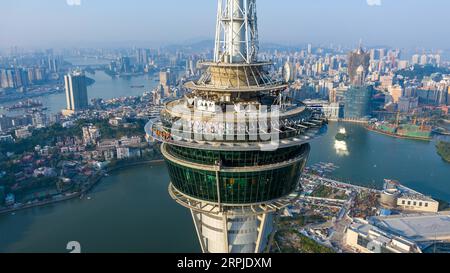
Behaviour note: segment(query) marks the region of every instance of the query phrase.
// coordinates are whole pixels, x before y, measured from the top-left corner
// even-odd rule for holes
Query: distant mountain
[[[212,50],[214,47],[214,40],[210,39],[197,40],[193,39],[193,40],[186,41],[181,43],[169,45],[164,47],[166,49],[171,50],[186,49],[190,49],[194,51]],[[297,45],[293,46],[283,45],[275,43],[260,43],[260,48],[263,50],[272,50],[276,49],[281,50],[292,50],[305,49],[307,45]]]
[[[193,39],[193,40],[186,41],[181,43],[167,45],[163,47],[166,50],[175,52],[176,51],[181,50],[189,52],[189,51],[194,52],[206,51],[211,50],[214,48],[214,41],[212,40],[197,40]]]

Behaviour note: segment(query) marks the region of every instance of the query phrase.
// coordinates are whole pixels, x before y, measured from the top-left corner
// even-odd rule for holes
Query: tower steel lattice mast
[[[218,0],[218,8],[216,28],[216,36],[214,58],[215,63],[223,62],[230,63],[240,63],[244,62],[249,64],[257,61],[257,56],[259,47],[256,6],[256,0]]]
[[[161,114],[161,118],[149,122],[146,127],[148,138],[162,143],[161,150],[167,164],[171,181],[168,191],[174,200],[190,210],[202,250],[206,253],[257,253],[265,251],[272,228],[274,215],[294,201],[301,173],[306,163],[310,149],[308,142],[315,137],[325,133],[327,121],[319,111],[308,108],[302,103],[286,96],[287,83],[273,79],[266,69],[271,63],[258,61],[258,36],[256,0],[218,0],[218,7],[214,58],[213,62],[205,62],[206,70],[199,80],[187,83],[185,87],[192,91],[180,99],[168,102]],[[257,117],[258,123],[251,122]]]

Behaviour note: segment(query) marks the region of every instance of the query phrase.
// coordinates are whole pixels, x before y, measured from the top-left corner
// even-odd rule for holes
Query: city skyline
[[[39,3],[27,0],[12,1],[8,0],[0,2],[0,9],[10,11],[4,15],[4,29],[8,30],[0,40],[0,48],[8,48],[12,46],[27,47],[77,47],[100,46],[104,47],[125,46],[158,46],[176,43],[186,43],[211,39],[214,33],[214,16],[206,11],[215,9],[216,1],[209,1],[200,5],[182,1],[176,3],[177,9],[172,8],[176,0],[160,2],[131,0],[126,6],[120,5],[120,1],[97,1],[79,0],[39,1]],[[263,1],[257,4],[261,20],[261,41],[267,43],[276,41],[281,44],[294,45],[309,43],[320,44],[341,44],[347,46],[356,45],[361,38],[367,46],[383,45],[413,49],[427,48],[434,49],[447,49],[450,41],[449,31],[446,27],[445,12],[450,6],[445,0],[434,0],[431,6],[428,1],[418,0],[408,1],[404,0],[394,1],[366,0],[334,1],[329,0],[311,1],[301,1],[285,0],[281,5]],[[187,13],[193,5],[199,7]],[[278,18],[283,12],[282,21]]]

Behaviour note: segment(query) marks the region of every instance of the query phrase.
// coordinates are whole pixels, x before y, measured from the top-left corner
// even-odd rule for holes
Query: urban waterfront
[[[119,97],[136,96],[142,95],[143,92],[152,90],[157,84],[150,75],[142,75],[133,77],[121,78],[112,78],[102,71],[98,71],[94,74],[87,74],[87,76],[95,80],[95,82],[92,86],[88,87],[88,91],[89,99],[101,98],[105,100]],[[55,113],[66,107],[65,92],[60,93],[38,98],[37,99],[42,101],[44,107],[47,107],[50,113]],[[144,88],[130,88],[130,86],[144,86]]]
[[[50,206],[21,211],[13,215],[0,215],[0,252],[66,252],[65,247],[68,241],[80,241],[84,252],[201,252],[189,212],[179,206],[171,200],[167,192],[169,180],[165,166],[142,166],[115,172],[104,179],[94,191],[82,200],[74,200]],[[434,197],[450,201],[450,190],[448,178],[450,174],[450,164],[444,162],[437,154],[433,143],[397,139],[371,132],[356,124],[344,123],[330,123],[328,134],[312,143],[312,152],[309,163],[311,165],[320,162],[332,162],[340,167],[333,174],[336,178],[356,184],[382,187],[385,178],[396,179],[407,186]],[[336,143],[335,136],[340,128],[346,128],[349,137],[345,143]]]
[[[83,252],[194,252],[200,251],[189,213],[175,204],[167,194],[168,182],[168,176],[164,167],[156,166],[141,166],[115,172],[105,179],[88,195],[81,200],[76,199],[63,203],[18,212],[14,215],[0,216],[0,252],[66,252],[66,244],[70,241],[77,241],[81,243]]]
[[[88,87],[88,92],[89,100],[94,99],[102,99],[106,100],[121,97],[136,96],[140,96],[146,91],[151,91],[156,87],[158,83],[152,75],[142,75],[130,77],[111,77],[101,70],[97,70],[95,74],[86,73],[88,77],[96,81],[94,84]],[[66,108],[66,96],[64,91],[61,92],[34,98],[32,98],[43,103],[43,107],[47,108],[49,114],[55,114]],[[90,66],[103,65],[106,63],[89,57],[89,59],[79,58],[67,58],[75,67],[80,66]],[[16,101],[5,103],[1,103],[0,106],[8,106],[13,105]],[[143,86],[143,88],[131,88],[131,86]],[[2,114],[2,110],[0,110],[0,114]]]
[[[330,123],[328,135],[314,143],[309,164],[320,162],[332,162],[340,167],[333,174],[336,178],[364,186],[375,186],[381,188],[385,179],[399,180],[402,184],[439,199],[450,201],[450,164],[443,161],[441,157],[437,154],[434,141],[429,142],[400,139],[368,131],[360,125],[349,123]],[[349,136],[345,142],[336,141],[335,137],[340,128],[345,128]]]

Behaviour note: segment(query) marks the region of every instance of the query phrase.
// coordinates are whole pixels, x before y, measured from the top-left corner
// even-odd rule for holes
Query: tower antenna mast
[[[218,7],[216,29],[215,49],[214,56],[214,62],[219,63],[245,63],[250,64],[256,62],[259,48],[258,33],[256,5],[256,0],[218,0]]]

